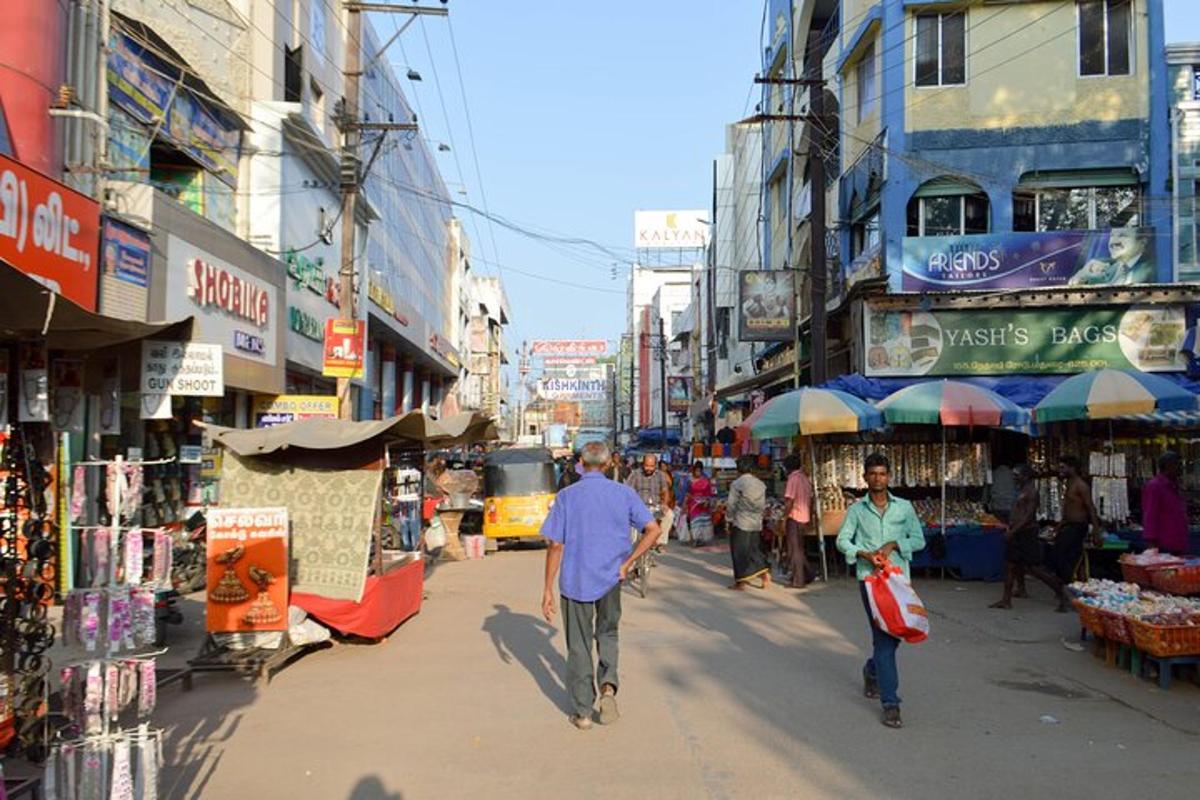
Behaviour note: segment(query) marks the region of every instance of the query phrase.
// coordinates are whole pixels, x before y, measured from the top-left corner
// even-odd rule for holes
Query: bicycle
[[[641,598],[645,599],[648,593],[648,580],[651,569],[656,566],[653,547],[636,560],[627,579],[633,582]],[[656,521],[661,522],[662,514],[661,508],[654,505],[651,509]],[[634,538],[636,543],[637,538],[635,534]]]

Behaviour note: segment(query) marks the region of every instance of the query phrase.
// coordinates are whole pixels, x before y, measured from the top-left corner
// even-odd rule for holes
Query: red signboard
[[[328,319],[325,326],[323,372],[323,376],[343,378],[360,378],[364,375],[365,322],[361,320]]]
[[[99,204],[88,197],[42,175],[7,157],[0,155],[0,258],[86,309],[96,311],[98,288],[96,264],[99,238]]]
[[[534,340],[531,345],[531,353],[536,356],[543,355],[580,355],[603,356],[607,351],[607,342],[603,340]]]

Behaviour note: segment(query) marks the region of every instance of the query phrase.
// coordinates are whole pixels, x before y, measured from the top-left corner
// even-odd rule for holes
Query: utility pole
[[[342,196],[340,216],[342,227],[341,263],[339,271],[339,320],[351,322],[355,320],[354,284],[357,223],[356,219],[357,197],[367,171],[361,168],[361,131],[376,130],[379,134],[372,160],[379,152],[383,137],[391,130],[417,131],[416,122],[400,123],[393,122],[363,123],[360,119],[359,108],[362,55],[362,12],[399,13],[413,16],[424,15],[447,16],[447,9],[393,6],[385,3],[345,2],[344,7],[347,13],[345,84],[340,121],[343,138],[339,169],[339,179]],[[339,377],[336,383],[340,418],[349,420],[355,417],[351,404],[351,379]],[[370,59],[368,64],[374,64],[400,32]],[[364,341],[362,359],[366,358]]]
[[[518,370],[520,381],[518,396],[517,418],[516,422],[517,432],[517,437],[524,435],[524,414],[526,395],[527,377],[530,372],[530,366],[528,348],[528,341],[523,341]]]
[[[631,332],[629,335],[630,346],[629,371],[629,426],[630,432],[636,428],[635,411],[635,369],[637,362],[637,355],[634,350],[635,346],[634,336]]]
[[[660,401],[662,444],[664,452],[667,448],[667,418],[668,402],[666,362],[667,354],[667,342],[665,336],[665,322],[660,312],[658,323],[658,332],[659,346],[658,353],[660,365]]]

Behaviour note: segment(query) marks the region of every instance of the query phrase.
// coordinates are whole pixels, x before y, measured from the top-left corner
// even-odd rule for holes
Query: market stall
[[[247,508],[281,506],[288,509],[291,527],[292,568],[292,603],[319,621],[343,633],[372,638],[381,638],[419,610],[424,570],[420,556],[386,551],[382,540],[382,498],[388,447],[401,443],[415,448],[455,446],[494,437],[494,425],[481,415],[467,413],[442,421],[430,419],[419,411],[386,420],[361,422],[323,419],[302,420],[267,429],[245,430],[210,427],[211,439],[227,452],[223,460],[222,505]]]

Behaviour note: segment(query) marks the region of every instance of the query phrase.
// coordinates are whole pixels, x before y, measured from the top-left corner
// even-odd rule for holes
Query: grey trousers
[[[621,584],[619,583],[604,596],[593,602],[581,602],[562,596],[561,601],[567,648],[567,688],[570,693],[576,715],[590,717],[594,707],[597,683],[602,687],[606,684],[618,688],[618,629],[621,613]],[[593,640],[598,654],[599,672],[597,680],[593,663],[592,650]]]

